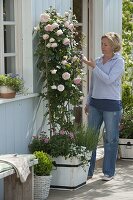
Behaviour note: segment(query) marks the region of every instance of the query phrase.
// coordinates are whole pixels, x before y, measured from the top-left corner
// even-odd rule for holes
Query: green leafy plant
[[[38,56],[38,67],[42,74],[42,80],[45,88],[41,94],[42,98],[47,101],[46,108],[46,112],[45,116],[48,116],[49,120],[50,127],[50,131],[54,130],[55,128],[59,130],[66,129],[64,130],[70,131],[73,129],[73,125],[74,117],[73,107],[80,105],[83,98],[82,86],[81,85],[84,73],[83,72],[82,64],[81,59],[82,54],[81,49],[78,49],[81,40],[79,39],[77,44],[76,38],[78,34],[77,30],[76,32],[77,21],[75,16],[71,14],[71,11],[67,12],[62,16],[54,9],[50,8],[50,9],[41,14],[39,26],[35,28],[37,34],[39,39],[36,51],[36,55]]]
[[[52,158],[46,153],[42,151],[35,151],[34,154],[38,160],[38,164],[34,166],[34,171],[35,175],[40,176],[49,176],[52,170],[53,162]]]
[[[3,75],[0,75],[0,86],[6,86],[15,91],[15,92],[19,92],[22,91],[23,87],[24,87],[24,83],[23,81],[18,75],[14,74],[7,74]]]
[[[128,109],[126,110],[125,108],[121,122],[120,131],[120,138],[122,138],[133,139],[133,106],[132,109],[128,110]]]
[[[122,15],[122,48],[122,54],[124,58],[125,62],[125,76],[123,77],[122,86],[122,96],[123,108],[127,110],[127,107],[129,111],[133,106],[133,68],[133,56],[132,52],[133,34],[133,22],[132,24],[133,16],[132,17],[133,9],[133,2],[130,0],[123,0]]]
[[[89,129],[88,127],[83,126],[79,125],[81,126],[75,126],[74,131],[72,132],[67,132],[63,130],[62,129],[59,133],[55,132],[54,133],[49,139],[47,136],[45,132],[43,132],[39,135],[38,136],[34,136],[29,146],[29,149],[31,153],[35,153],[33,152],[38,150],[38,149],[48,153],[50,156],[54,157],[63,156],[66,158],[71,158],[75,156],[83,162],[83,163],[88,162],[88,158],[87,153],[95,149],[98,142],[98,135],[93,129]]]
[[[123,45],[122,54],[124,58],[125,62],[125,76],[123,77],[122,84],[122,96],[123,110],[123,114],[122,119],[120,125],[120,138],[125,138],[132,139],[133,137],[133,66],[132,52],[133,32],[132,16],[133,10],[133,2],[129,0],[123,0],[122,17],[122,37]]]

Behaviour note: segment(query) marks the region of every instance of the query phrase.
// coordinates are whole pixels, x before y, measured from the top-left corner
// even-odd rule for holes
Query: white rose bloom
[[[59,30],[56,32],[57,36],[64,34],[63,33],[63,31],[61,30]]]
[[[51,43],[55,41],[55,39],[54,38],[50,38],[49,42]]]
[[[68,56],[63,56],[63,59],[67,60]]]
[[[84,97],[82,96],[81,95],[80,100],[83,100]]]
[[[83,55],[82,54],[82,59],[86,61],[88,59]]]
[[[45,46],[48,48],[52,47],[51,46],[51,44],[49,43]]]
[[[39,31],[40,29],[39,25],[36,27],[34,27],[34,31]]]
[[[57,90],[61,92],[65,89],[64,85],[60,84],[61,85],[58,85],[57,89],[59,89]]]
[[[65,16],[69,16],[69,12],[65,12],[65,14],[64,12]]]
[[[44,34],[43,37],[44,40],[46,40],[50,37],[49,36],[48,34]]]
[[[49,71],[51,71],[51,74],[56,74],[57,71],[58,70],[54,69]]]
[[[57,89],[57,88],[54,84],[53,86],[52,84],[51,89]]]
[[[76,56],[74,56],[72,60],[75,61],[76,61],[78,57]]]
[[[58,46],[57,43],[51,43],[51,47],[54,48]]]
[[[75,120],[75,117],[73,116],[72,115],[71,120]]]

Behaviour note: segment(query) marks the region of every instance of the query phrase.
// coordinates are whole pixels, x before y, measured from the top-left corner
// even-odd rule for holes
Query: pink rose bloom
[[[49,141],[49,138],[45,138],[44,141],[46,143],[50,142]]]
[[[59,26],[55,21],[52,25],[53,29],[60,27]]]
[[[68,28],[69,24],[69,21],[65,21],[64,26]]]
[[[49,36],[48,34],[44,34],[43,37],[44,40],[46,40],[50,37]]]
[[[60,130],[60,135],[65,135],[65,131],[64,130]]]
[[[65,60],[64,59],[61,63],[64,65],[66,65],[68,62]]]
[[[67,72],[66,72],[62,74],[62,78],[65,80],[68,80],[70,78],[70,74]]]
[[[57,43],[51,43],[51,47],[54,48],[56,48],[58,46]]]
[[[50,16],[48,14],[44,13],[45,14],[41,14],[40,17],[40,21],[43,22],[48,22],[50,18]]]
[[[81,83],[81,79],[82,78],[78,77],[74,79],[74,83],[77,85]]]
[[[52,32],[53,30],[53,28],[51,24],[49,24],[45,26],[45,31],[49,31]]]
[[[72,139],[74,139],[74,135],[71,131],[69,134],[69,137]]]
[[[61,85],[58,85],[57,89],[59,89],[57,90],[61,92],[65,89],[64,85],[60,84]]]
[[[63,34],[62,30],[59,30],[56,32],[57,36],[58,36]]]
[[[70,44],[70,40],[67,38],[66,37],[63,41],[64,46],[65,45],[69,45]]]
[[[71,23],[72,24],[69,24],[68,28],[72,31],[74,27],[75,26]]]

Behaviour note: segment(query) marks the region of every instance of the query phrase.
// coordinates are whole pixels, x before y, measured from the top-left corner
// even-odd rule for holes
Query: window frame
[[[0,0],[0,74],[4,74],[5,69],[4,68],[4,58],[6,54],[6,56],[15,55],[16,57],[15,63],[16,63],[15,69],[15,73],[19,74],[24,80],[25,86],[27,93],[33,93],[33,63],[32,36],[32,0],[14,0],[14,11],[15,31],[15,53],[4,53],[4,36],[3,31],[4,25],[8,23],[7,22],[3,20],[3,0]],[[13,21],[9,22],[12,23],[12,22]]]

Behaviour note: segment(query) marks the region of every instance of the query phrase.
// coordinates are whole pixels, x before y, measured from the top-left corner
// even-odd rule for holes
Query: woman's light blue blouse
[[[91,97],[95,99],[102,99],[117,100],[121,100],[121,79],[124,72],[124,60],[120,54],[119,53],[115,53],[115,55],[109,60],[104,64],[103,63],[103,57],[96,59],[96,66],[92,71],[91,84],[89,94],[87,100],[87,104],[89,104],[90,100]]]

